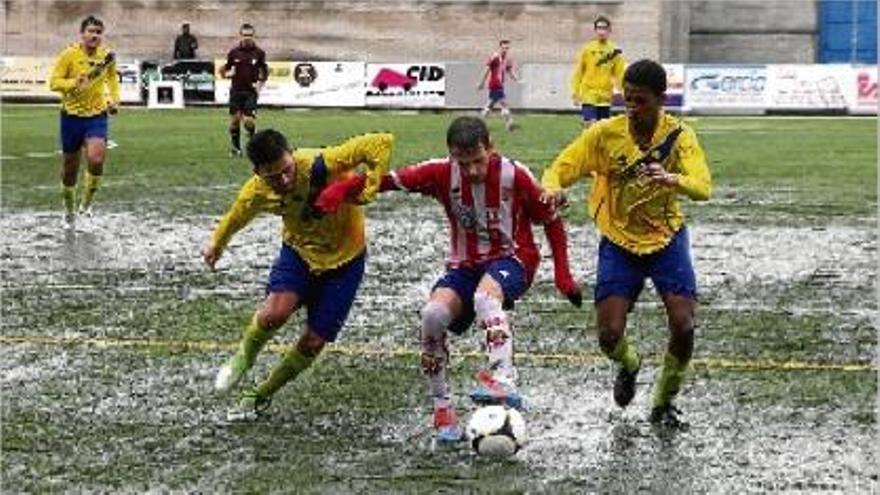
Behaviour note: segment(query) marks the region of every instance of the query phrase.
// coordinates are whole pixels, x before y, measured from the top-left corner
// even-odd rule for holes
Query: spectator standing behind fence
[[[182,59],[196,59],[196,51],[198,48],[198,42],[196,37],[190,33],[190,27],[189,23],[183,23],[181,27],[182,31],[181,34],[176,37],[174,45],[174,52],[173,57],[175,60]]]

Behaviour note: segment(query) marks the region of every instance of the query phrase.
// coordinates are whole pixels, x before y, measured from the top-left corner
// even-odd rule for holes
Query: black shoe
[[[669,429],[686,430],[689,428],[689,424],[681,420],[678,416],[682,414],[681,411],[670,403],[665,405],[654,407],[651,412],[650,419],[650,423],[655,426],[669,428]]]
[[[632,372],[627,371],[622,365],[618,372],[614,385],[614,400],[620,407],[624,408],[634,399],[636,384],[636,380],[640,367],[641,361],[639,361],[639,366]]]

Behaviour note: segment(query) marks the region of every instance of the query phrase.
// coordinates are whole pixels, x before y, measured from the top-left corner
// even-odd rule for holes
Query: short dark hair
[[[239,33],[240,33],[246,30],[255,31],[255,28],[249,23],[243,23],[240,28]]]
[[[643,59],[630,64],[625,71],[623,79],[625,83],[648,88],[658,96],[664,94],[667,88],[667,79],[665,70],[661,64],[649,59]]]
[[[479,118],[471,116],[462,116],[455,119],[450,125],[447,132],[447,146],[451,148],[453,147],[465,150],[472,150],[477,148],[479,144],[483,144],[484,148],[490,145],[489,132],[485,122]]]
[[[91,25],[99,27],[103,29],[104,27],[103,21],[94,16],[90,15],[84,19],[81,23],[80,31],[81,33],[85,31],[87,27]]]
[[[285,136],[281,133],[273,129],[265,129],[256,133],[249,141],[246,148],[247,155],[252,163],[255,170],[277,161],[282,157],[284,153],[290,151],[291,149]]]
[[[609,18],[602,15],[599,15],[594,21],[594,29],[598,28],[598,25],[604,23],[609,29],[611,26],[611,22]]]

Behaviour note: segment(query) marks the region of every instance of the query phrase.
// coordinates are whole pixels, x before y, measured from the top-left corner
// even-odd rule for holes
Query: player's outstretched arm
[[[355,174],[345,179],[333,182],[323,189],[314,202],[313,207],[319,212],[323,214],[333,214],[345,203],[361,204],[360,200],[367,182],[367,177],[360,174]],[[383,192],[398,189],[390,174],[386,174],[382,178],[380,183],[379,192]]]
[[[554,267],[554,283],[558,290],[576,307],[581,307],[583,298],[581,288],[574,279],[571,273],[567,247],[567,237],[564,225],[561,218],[557,217],[556,219],[544,225],[544,231],[549,243],[552,255]]]
[[[260,192],[260,177],[253,176],[241,189],[234,203],[222,218],[212,234],[202,253],[205,263],[213,270],[216,263],[222,255],[225,248],[229,243],[234,234],[247,225],[261,210],[262,201],[263,197]]]
[[[393,148],[394,138],[391,133],[368,133],[351,138],[337,146],[326,148],[322,153],[331,178],[337,177],[346,172],[362,165],[366,166],[365,184],[359,198],[359,203],[367,203],[375,199],[380,187],[383,175],[387,173]]]

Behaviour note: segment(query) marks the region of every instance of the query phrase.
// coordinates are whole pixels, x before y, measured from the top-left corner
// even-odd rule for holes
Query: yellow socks
[[[239,346],[238,354],[243,358],[247,369],[253,366],[255,360],[257,355],[271,338],[274,333],[270,330],[261,327],[256,312],[251,321],[246,327],[241,339]]]
[[[634,372],[640,366],[640,361],[638,353],[634,345],[631,344],[627,336],[623,336],[619,341],[615,348],[608,356],[613,360],[621,364],[627,372]]]
[[[660,374],[654,389],[653,407],[663,406],[669,403],[678,392],[681,385],[684,380],[689,361],[683,362],[667,351],[664,357],[663,366]]]
[[[81,209],[87,209],[91,204],[94,198],[96,192],[100,186],[102,179],[102,175],[94,175],[87,170],[86,169],[85,174],[84,188],[81,206]]]
[[[268,378],[257,386],[256,391],[257,395],[264,398],[272,395],[284,385],[296,377],[311,365],[315,358],[304,355],[295,348],[293,348],[285,354],[281,362],[272,369]]]
[[[75,213],[76,186],[67,186],[62,183],[61,187],[62,187],[63,200],[66,213],[70,215]]]

